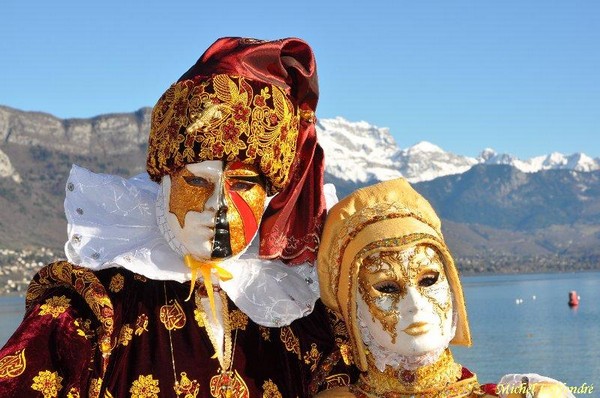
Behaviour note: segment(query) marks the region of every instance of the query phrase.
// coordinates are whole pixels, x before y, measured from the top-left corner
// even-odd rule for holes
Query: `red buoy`
[[[579,305],[579,298],[576,291],[570,291],[569,294],[569,299],[568,304],[570,307],[574,307]]]

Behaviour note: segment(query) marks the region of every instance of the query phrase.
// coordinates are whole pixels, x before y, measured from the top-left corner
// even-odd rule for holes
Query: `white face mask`
[[[247,247],[256,233],[262,216],[266,195],[264,185],[256,167],[239,162],[205,161],[188,165],[173,175],[162,177],[162,198],[165,211],[166,225],[163,233],[173,247],[182,254],[191,254],[200,260],[222,259],[237,255]]]
[[[402,251],[382,250],[372,253],[362,260],[362,265],[359,274],[359,293],[357,303],[357,315],[361,323],[364,338],[372,353],[379,351],[372,349],[376,347],[387,352],[381,353],[389,358],[390,354],[406,357],[417,357],[440,352],[449,345],[454,333],[451,289],[445,274],[443,264],[437,252],[429,246],[419,245]]]

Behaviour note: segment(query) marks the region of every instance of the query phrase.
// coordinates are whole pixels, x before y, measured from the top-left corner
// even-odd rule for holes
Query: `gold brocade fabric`
[[[158,101],[153,110],[148,152],[147,169],[151,177],[158,182],[165,174],[171,174],[180,169],[186,164],[209,160],[241,161],[258,166],[269,182],[270,194],[278,192],[286,185],[289,172],[295,156],[300,117],[296,108],[282,89],[276,86],[250,80],[243,77],[220,74],[207,79],[184,80],[173,84]]]

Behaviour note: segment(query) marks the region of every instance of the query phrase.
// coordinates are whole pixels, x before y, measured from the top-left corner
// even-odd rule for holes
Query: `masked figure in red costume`
[[[27,312],[21,325],[0,353],[0,397],[307,397],[321,388],[347,383],[350,379],[340,353],[326,310],[317,300],[319,288],[313,265],[326,210],[323,182],[323,153],[316,140],[314,113],[318,96],[316,69],[311,49],[300,39],[287,39],[270,42],[226,37],[215,42],[189,70],[163,94],[153,109],[146,174],[126,180],[116,176],[95,174],[74,165],[68,180],[65,204],[70,236],[65,248],[68,260],[47,265],[33,278],[27,293]],[[312,376],[319,373],[318,382],[309,385]]]

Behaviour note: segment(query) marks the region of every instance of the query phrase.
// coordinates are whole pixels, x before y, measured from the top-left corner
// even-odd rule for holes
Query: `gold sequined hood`
[[[362,342],[356,315],[356,295],[358,291],[358,276],[360,264],[357,254],[364,248],[386,241],[386,248],[395,250],[418,244],[427,244],[436,248],[443,259],[445,270],[453,295],[458,318],[456,332],[451,344],[471,346],[471,340],[462,288],[454,262],[441,233],[441,222],[430,204],[402,178],[376,184],[356,191],[336,204],[328,214],[318,254],[318,270],[322,300],[326,305],[340,314],[346,323],[353,349],[354,362],[362,371],[367,369],[365,348]]]

